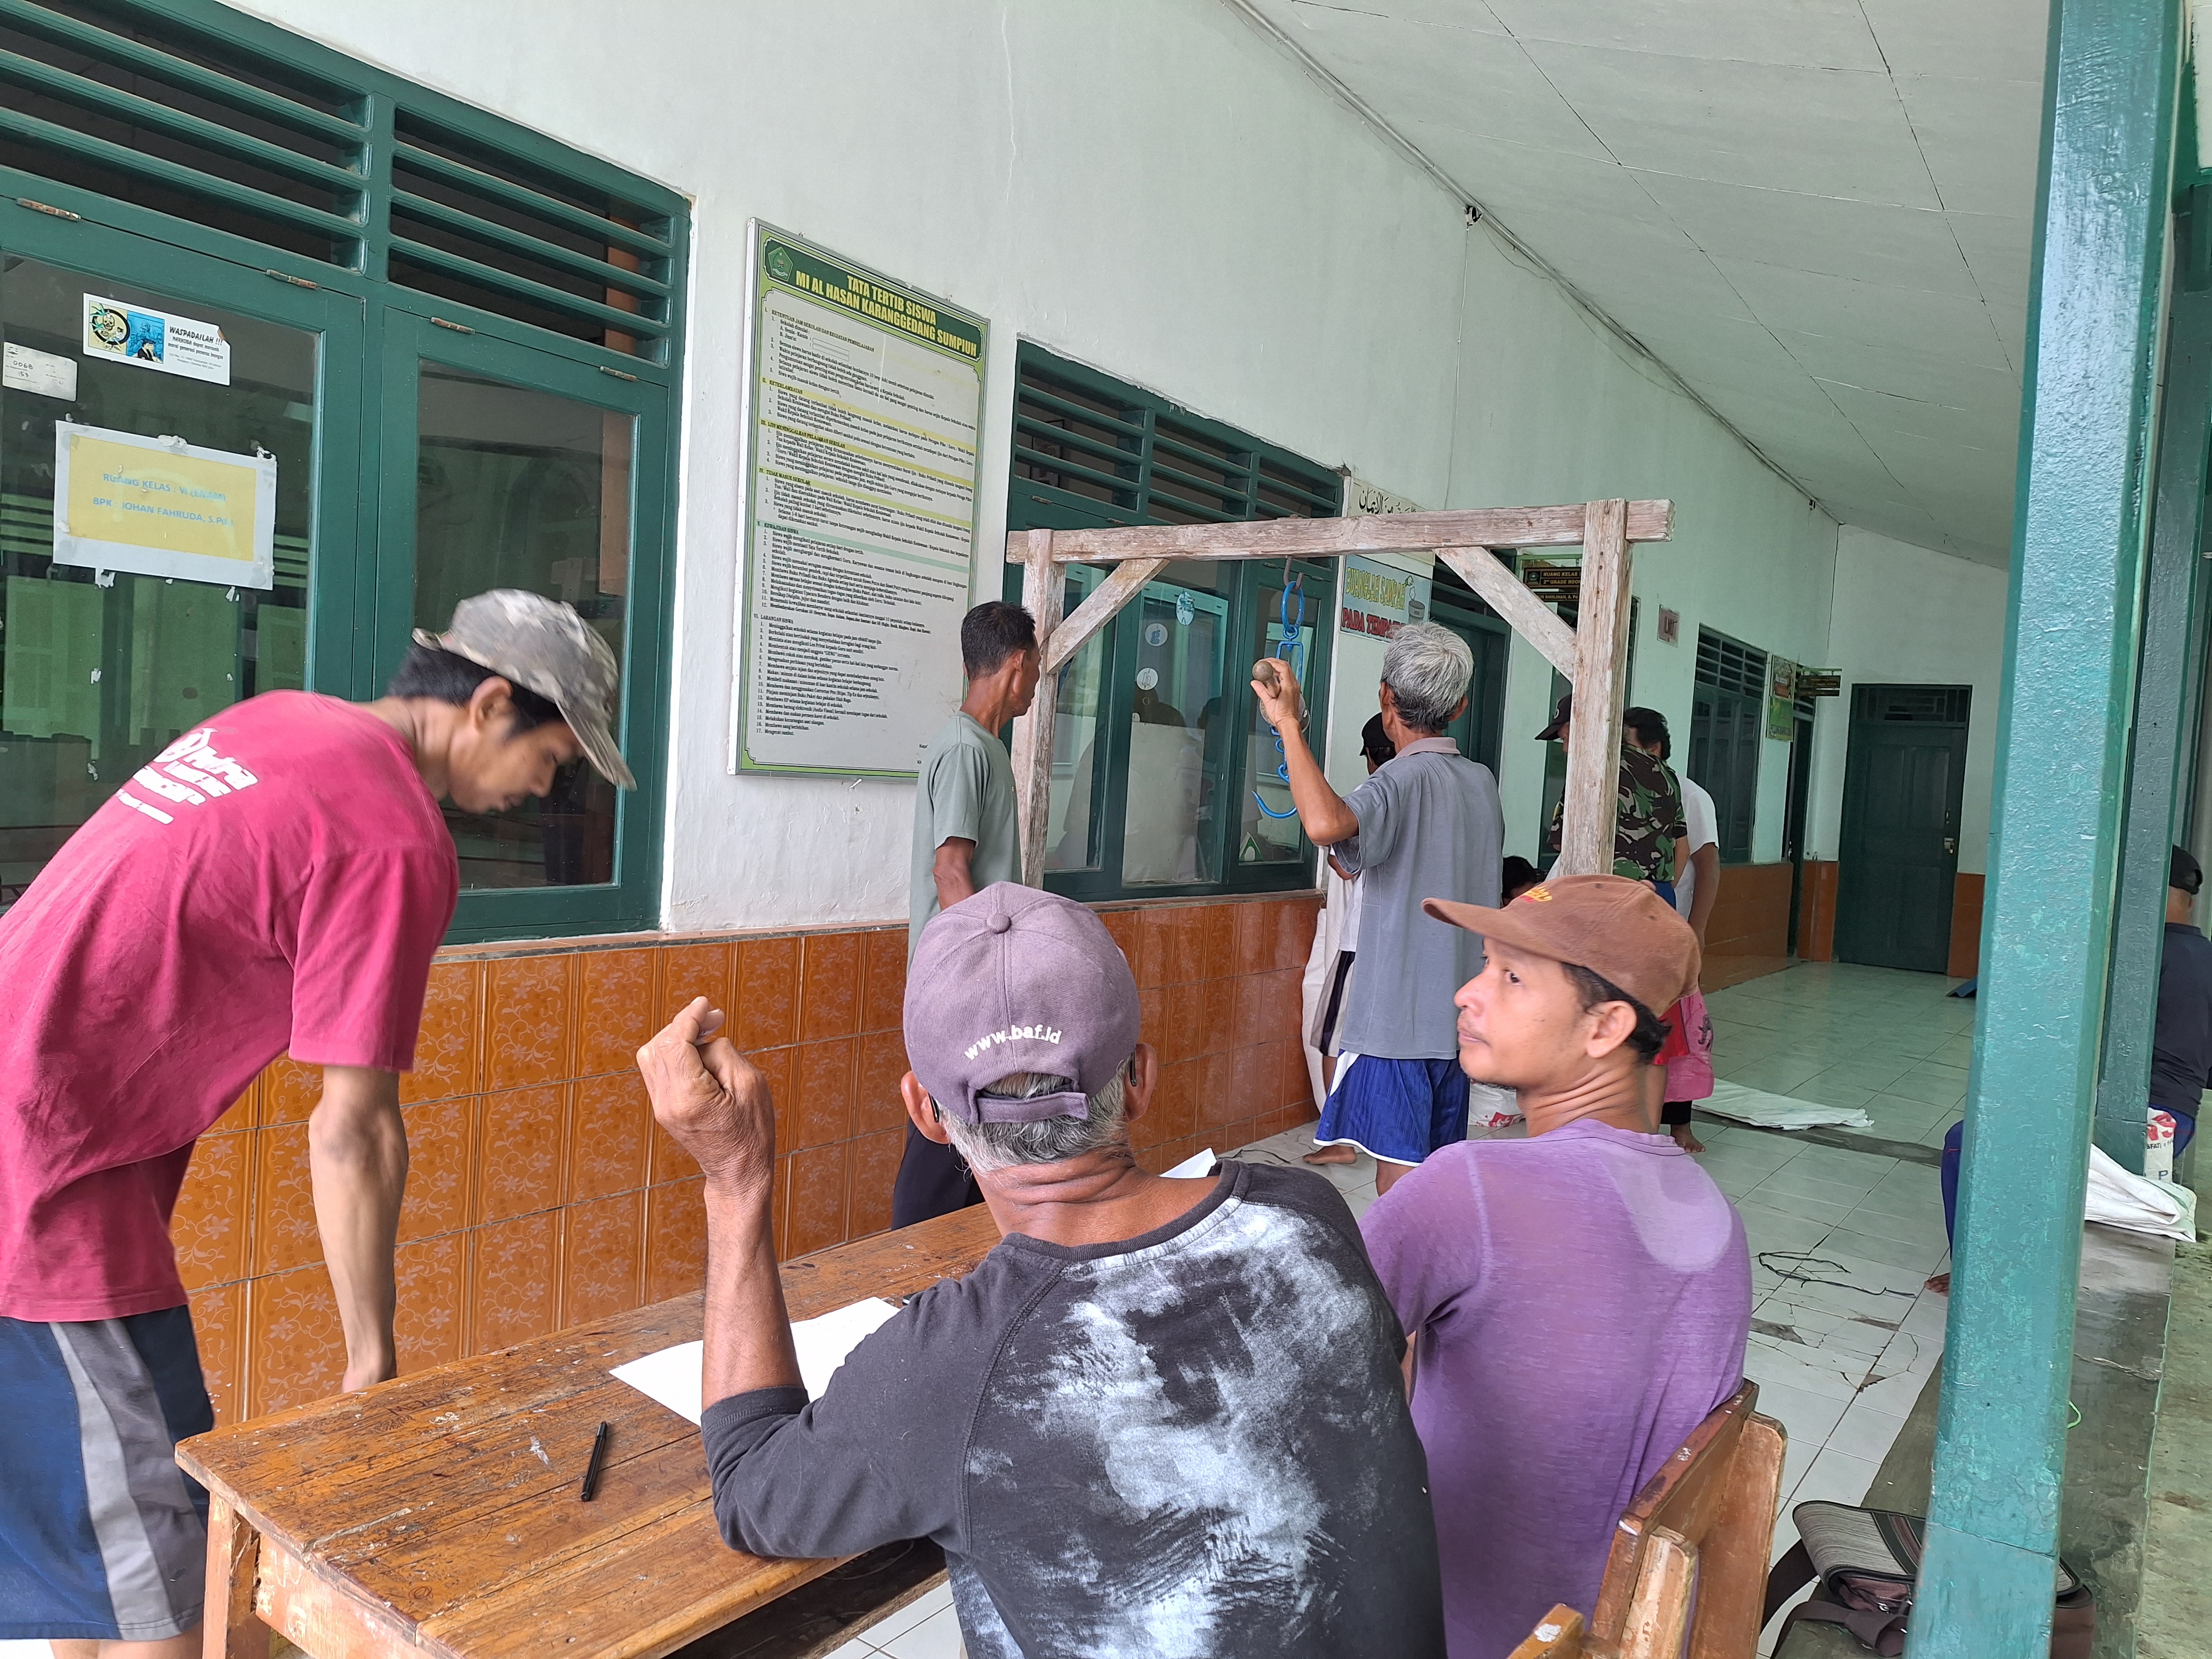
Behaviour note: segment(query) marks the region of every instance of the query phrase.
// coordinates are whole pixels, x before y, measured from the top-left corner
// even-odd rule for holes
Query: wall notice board
[[[753,228],[745,544],[738,599],[738,647],[730,757],[731,770],[913,777],[926,744],[962,696],[958,628],[969,604],[975,551],[987,325],[984,320],[757,222]]]

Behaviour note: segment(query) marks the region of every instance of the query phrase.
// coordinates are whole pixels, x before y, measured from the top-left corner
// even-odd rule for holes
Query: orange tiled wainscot
[[[779,1110],[775,1197],[779,1247],[787,1258],[884,1229],[906,1121],[898,1096],[906,933],[902,927],[762,936],[654,936],[448,948],[434,968],[415,1072],[402,1082],[411,1164],[398,1253],[400,1364],[414,1370],[675,1295],[701,1283],[704,1240],[697,1168],[653,1123],[632,1055],[674,1010],[700,994],[732,1010],[737,1041],[769,1076]],[[343,1372],[343,1345],[314,1219],[305,1128],[319,1084],[314,1071],[278,1060],[198,1144],[173,1226],[218,1420],[231,1422],[331,1393]],[[1230,1149],[1312,1117],[1298,1039],[1299,984],[1319,898],[1309,896],[1101,907],[1142,989],[1145,1037],[1162,1050],[1161,1097],[1133,1132],[1144,1163],[1161,1170],[1206,1146]]]

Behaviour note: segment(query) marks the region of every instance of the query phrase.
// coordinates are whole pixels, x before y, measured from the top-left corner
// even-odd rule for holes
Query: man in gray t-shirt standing
[[[1363,891],[1358,962],[1339,1028],[1342,1056],[1315,1137],[1318,1146],[1348,1149],[1315,1161],[1342,1161],[1355,1148],[1376,1158],[1378,1193],[1439,1147],[1466,1138],[1469,1085],[1459,1067],[1455,993],[1483,966],[1480,938],[1423,915],[1422,901],[1438,896],[1494,907],[1501,885],[1503,821],[1496,781],[1488,769],[1463,757],[1444,731],[1464,706],[1473,665],[1471,649],[1450,630],[1431,623],[1398,628],[1386,649],[1379,694],[1383,724],[1397,753],[1346,799],[1331,788],[1298,728],[1297,686],[1284,662],[1273,664],[1281,690],[1253,682],[1264,714],[1282,738],[1294,802],[1306,836],[1359,875]]]
[[[909,958],[925,926],[943,909],[995,883],[1022,880],[1016,793],[1010,761],[997,731],[1030,709],[1041,670],[1034,618],[1020,605],[993,600],[974,607],[963,619],[960,635],[968,690],[963,702],[933,738],[920,763],[914,823],[909,902]],[[891,1206],[893,1225],[899,1228],[980,1202],[981,1193],[965,1164],[949,1146],[929,1142],[909,1126]]]

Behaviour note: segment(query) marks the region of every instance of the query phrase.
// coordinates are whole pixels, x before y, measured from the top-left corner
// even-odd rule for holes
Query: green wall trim
[[[2100,1050],[2139,633],[2148,460],[2173,147],[2181,15],[2169,0],[2054,0],[2051,15],[2038,220],[1984,931],[1928,1547],[1908,1650],[1914,1659],[2038,1659],[2047,1651],[2088,1139]]]

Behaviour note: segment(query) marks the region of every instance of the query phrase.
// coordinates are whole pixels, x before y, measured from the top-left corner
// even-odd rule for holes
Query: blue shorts
[[[1351,1144],[1382,1161],[1407,1165],[1419,1164],[1437,1148],[1466,1139],[1469,1109],[1469,1084],[1456,1059],[1394,1059],[1349,1054],[1340,1061],[1333,1088],[1314,1134],[1316,1145]]]
[[[175,1465],[175,1443],[214,1427],[187,1307],[179,1307],[118,1319],[64,1324],[0,1318],[0,1638],[155,1641],[185,1633],[203,1619],[207,1494]]]

